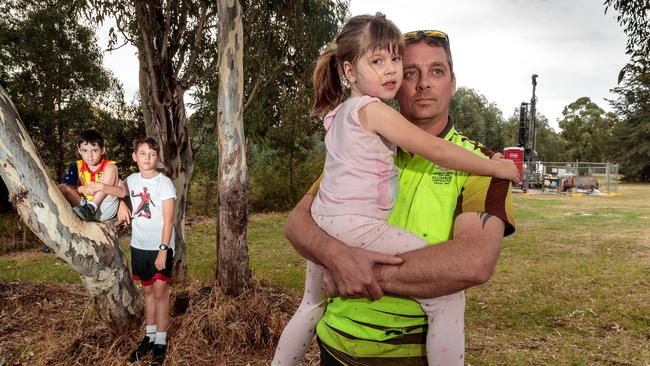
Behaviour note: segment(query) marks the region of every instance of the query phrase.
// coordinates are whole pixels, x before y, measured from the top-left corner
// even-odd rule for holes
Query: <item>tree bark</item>
[[[219,40],[220,60],[219,64],[218,117],[217,123],[219,146],[219,177],[218,182],[219,196],[217,226],[217,264],[216,275],[217,281],[225,293],[232,296],[240,295],[251,283],[251,272],[249,267],[246,235],[248,219],[247,206],[247,180],[246,149],[243,122],[243,32],[241,6],[238,0],[219,0],[217,4],[219,17]]]
[[[177,193],[174,228],[175,242],[173,276],[176,283],[185,282],[187,266],[187,255],[184,231],[186,212],[187,195],[195,163],[194,152],[190,145],[188,120],[185,113],[184,96],[185,90],[175,81],[171,67],[161,67],[166,61],[170,64],[166,66],[171,66],[171,60],[161,60],[151,63],[153,57],[145,57],[146,48],[140,47],[140,69],[139,86],[141,98],[141,107],[143,112],[147,136],[152,137],[161,143],[161,157],[166,169],[166,174],[172,179]],[[151,85],[157,85],[157,89],[153,90]]]
[[[82,222],[76,218],[69,205],[48,174],[47,169],[40,158],[15,109],[4,89],[0,88],[0,175],[7,186],[10,197],[22,219],[39,238],[54,250],[55,254],[80,274],[83,283],[94,303],[99,315],[114,332],[122,332],[139,325],[143,312],[142,298],[130,278],[125,257],[120,249],[118,238],[108,226],[100,224]]]

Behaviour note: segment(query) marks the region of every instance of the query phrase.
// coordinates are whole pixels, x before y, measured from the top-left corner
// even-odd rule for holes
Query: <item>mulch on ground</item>
[[[128,355],[143,335],[143,325],[135,325],[134,330],[126,334],[114,334],[99,321],[83,287],[79,285],[0,281],[0,365],[128,365]],[[189,286],[185,292],[189,299],[189,306],[184,314],[173,314],[168,332],[170,342],[166,365],[269,365],[275,345],[284,326],[298,305],[299,299],[285,294],[267,284],[256,283],[253,289],[237,298],[225,297],[217,285],[204,286],[197,283]],[[318,359],[316,350],[313,346],[304,361],[305,365],[317,364]],[[172,305],[178,295],[172,293]],[[142,364],[149,364],[146,359]]]

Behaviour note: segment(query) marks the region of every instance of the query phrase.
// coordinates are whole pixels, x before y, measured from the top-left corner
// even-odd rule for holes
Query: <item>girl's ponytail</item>
[[[339,66],[336,58],[337,46],[333,41],[323,52],[319,57],[313,74],[312,81],[314,89],[315,99],[312,111],[312,116],[317,116],[328,111],[341,102],[343,95],[343,88],[340,75]]]

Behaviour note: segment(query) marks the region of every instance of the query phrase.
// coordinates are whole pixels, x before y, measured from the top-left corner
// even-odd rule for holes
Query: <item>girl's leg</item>
[[[428,363],[431,366],[460,366],[464,365],[464,318],[465,298],[464,291],[460,291],[456,293],[431,299],[416,299],[420,304],[427,315],[429,328],[428,331],[426,344]]]
[[[428,318],[429,328],[427,335],[427,348],[428,362],[430,366],[464,365],[464,308],[465,304],[464,291],[460,292],[432,299],[415,299],[420,303]],[[381,220],[365,217],[349,215],[333,217],[322,221],[332,228],[348,227],[347,231],[339,233],[338,239],[349,245],[388,254],[398,254],[428,246],[426,241],[413,233],[393,227]]]
[[[321,267],[310,261],[307,261],[307,265],[304,294],[300,305],[292,318],[285,327],[279,340],[272,363],[273,366],[281,366],[296,365],[300,362],[310,345],[314,334],[316,325],[324,313],[325,305],[325,296],[322,286],[322,279],[323,271]]]

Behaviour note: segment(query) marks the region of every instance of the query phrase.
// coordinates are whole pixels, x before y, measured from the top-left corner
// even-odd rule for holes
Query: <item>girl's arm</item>
[[[380,135],[410,152],[424,157],[447,168],[469,172],[474,174],[490,176],[510,180],[517,184],[520,180],[518,169],[512,161],[503,159],[488,160],[450,142],[425,132],[412,124],[394,109],[382,103],[374,102],[368,104],[360,109],[359,116],[361,124],[369,131]]]

